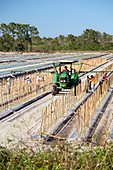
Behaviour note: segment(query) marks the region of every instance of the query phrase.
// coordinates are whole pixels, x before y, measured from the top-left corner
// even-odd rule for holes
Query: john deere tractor
[[[78,74],[76,72],[72,67],[73,61],[62,61],[64,62],[60,62],[59,65],[55,66],[57,65],[53,64],[54,68],[53,83],[52,91],[52,95],[55,95],[59,93],[59,91],[61,91],[63,89],[71,89],[73,86],[75,89],[75,96],[76,94],[76,87],[79,82]],[[61,71],[61,66],[63,66],[66,65],[70,66],[69,68],[69,70],[70,68],[69,73],[65,72],[66,71]]]

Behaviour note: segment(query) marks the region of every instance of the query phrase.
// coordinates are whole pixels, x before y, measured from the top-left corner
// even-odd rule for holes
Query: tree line
[[[78,50],[83,51],[94,50],[98,51],[103,50],[113,50],[113,36],[106,33],[105,32],[101,33],[92,29],[87,29],[83,31],[82,35],[78,36],[73,36],[75,35],[70,34],[66,36],[62,35],[60,35],[57,37],[53,38],[49,37],[50,38],[43,37],[42,39],[39,35],[39,32],[37,28],[34,26],[29,25],[31,24],[21,24],[12,22],[8,24],[3,23],[1,24],[0,25],[0,51],[8,52],[12,51],[23,52],[44,52],[48,53],[55,52],[74,51]]]

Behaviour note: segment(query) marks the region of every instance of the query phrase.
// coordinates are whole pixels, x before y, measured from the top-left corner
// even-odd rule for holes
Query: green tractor
[[[55,63],[53,64],[54,68],[53,83],[52,91],[52,95],[55,95],[59,93],[59,91],[61,91],[63,89],[71,89],[73,86],[75,90],[74,91],[76,97],[76,87],[80,81],[77,73],[75,69],[72,68],[72,63],[73,65],[74,61],[63,61],[58,64],[60,65],[55,65]],[[68,65],[70,66],[70,70],[67,71],[63,70],[61,72],[61,66],[65,66],[63,65]],[[58,72],[57,67],[59,67],[59,71]],[[67,66],[64,67],[67,69]]]

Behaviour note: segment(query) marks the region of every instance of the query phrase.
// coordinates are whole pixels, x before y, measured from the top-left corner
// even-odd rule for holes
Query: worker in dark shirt
[[[61,71],[63,72],[67,72],[65,73],[69,74],[69,71],[66,65],[63,70]]]

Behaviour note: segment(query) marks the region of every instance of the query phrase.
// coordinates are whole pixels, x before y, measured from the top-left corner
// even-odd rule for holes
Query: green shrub
[[[111,145],[106,148],[98,147],[92,148],[86,147],[88,146],[80,147],[74,146],[70,144],[61,144],[63,145],[58,145],[56,149],[56,147],[46,151],[42,150],[41,152],[38,151],[33,154],[29,153],[25,150],[16,150],[18,151],[11,150],[1,147],[0,150],[0,170],[76,170],[80,169],[87,170],[94,170],[92,169],[99,170],[109,170],[113,169],[113,145]]]

